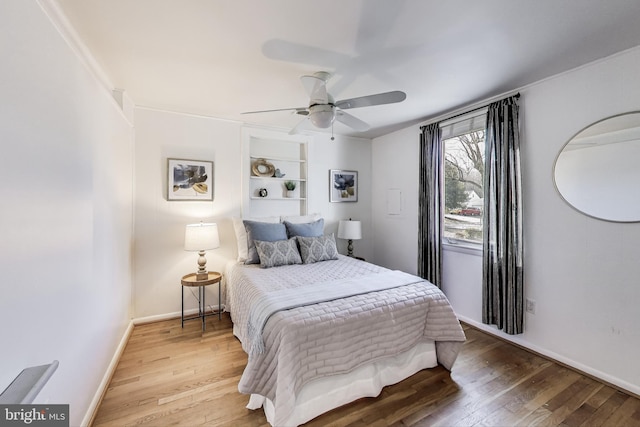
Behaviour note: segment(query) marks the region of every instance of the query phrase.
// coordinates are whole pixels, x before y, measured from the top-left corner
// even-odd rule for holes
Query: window
[[[444,240],[451,243],[461,242],[481,245],[483,237],[482,223],[484,196],[483,188],[484,176],[485,136],[485,114],[480,115],[477,111],[473,116],[460,118],[456,120],[443,123],[444,161]]]

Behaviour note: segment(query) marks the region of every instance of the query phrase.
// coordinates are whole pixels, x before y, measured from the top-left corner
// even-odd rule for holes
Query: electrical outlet
[[[533,314],[535,314],[536,310],[536,303],[534,300],[526,298],[526,312]]]

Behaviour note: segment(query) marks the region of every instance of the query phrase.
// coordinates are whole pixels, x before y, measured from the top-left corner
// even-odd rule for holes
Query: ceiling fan
[[[319,128],[328,128],[336,120],[360,132],[366,131],[370,128],[369,124],[342,110],[401,102],[406,99],[406,94],[401,91],[394,91],[335,101],[331,95],[327,92],[326,85],[330,77],[329,73],[320,71],[310,75],[305,75],[300,78],[303,85],[310,97],[309,106],[246,112],[241,114],[249,114],[282,111],[295,111],[296,114],[306,116],[306,118],[300,122],[291,130],[290,134],[295,134],[304,126],[307,120]]]

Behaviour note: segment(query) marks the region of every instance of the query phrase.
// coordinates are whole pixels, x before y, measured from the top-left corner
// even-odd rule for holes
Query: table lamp
[[[218,248],[220,244],[217,224],[213,223],[203,223],[201,222],[197,224],[189,224],[186,226],[185,237],[185,243],[184,247],[185,251],[196,251],[199,253],[198,264],[198,270],[196,274],[196,280],[206,280],[208,277],[208,273],[206,269],[206,264],[205,251],[208,250]]]
[[[361,231],[361,221],[353,221],[350,219],[348,220],[340,220],[338,227],[338,232],[337,237],[341,239],[348,239],[348,244],[347,248],[348,252],[347,254],[349,257],[353,257],[353,240],[358,240],[362,238]]]

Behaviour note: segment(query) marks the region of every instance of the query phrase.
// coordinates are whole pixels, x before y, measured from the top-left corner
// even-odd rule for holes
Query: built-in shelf
[[[246,127],[243,131],[243,199],[242,214],[246,217],[260,217],[286,215],[303,215],[307,213],[308,183],[308,167],[307,148],[311,137],[304,135],[290,135],[286,133]],[[269,176],[260,176],[255,173],[253,167],[259,159],[263,159],[275,170],[285,175],[281,177]],[[292,197],[286,197],[286,189],[283,184],[289,180],[298,183]],[[267,191],[267,197],[259,197],[262,188]]]
[[[250,157],[252,160],[263,159],[268,161],[283,162],[301,163],[305,163],[307,161],[304,159],[289,158],[281,157],[261,156],[259,155],[251,155]]]
[[[254,196],[250,197],[251,200],[272,201],[305,201],[306,199],[307,198],[293,197],[259,197]]]
[[[292,178],[286,177],[288,176],[277,178],[279,177],[262,177],[253,175],[249,177],[252,179],[258,180],[277,181],[285,182],[287,181],[306,182],[307,180],[303,178]]]

